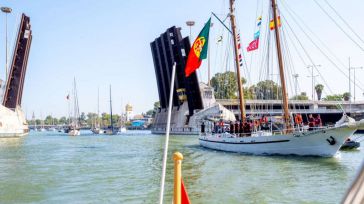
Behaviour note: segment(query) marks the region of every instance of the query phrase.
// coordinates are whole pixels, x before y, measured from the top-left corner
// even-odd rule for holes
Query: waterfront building
[[[125,107],[125,111],[126,121],[128,121],[128,122],[134,117],[133,108],[131,104],[129,102]]]

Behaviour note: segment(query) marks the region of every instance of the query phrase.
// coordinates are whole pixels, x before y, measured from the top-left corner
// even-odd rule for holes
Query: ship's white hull
[[[5,138],[22,137],[28,134],[29,130],[25,117],[19,106],[15,110],[11,110],[1,105],[0,106],[0,138]]]
[[[80,135],[80,131],[78,130],[70,130],[68,133],[69,136],[79,136]]]
[[[231,152],[244,153],[259,155],[289,155],[312,156],[320,156],[331,157],[335,155],[347,138],[351,136],[357,130],[357,126],[350,126],[346,125],[344,126],[324,129],[306,132],[300,132],[284,135],[261,136],[251,137],[233,137],[228,133],[224,133],[220,135],[201,135],[199,138],[199,142],[201,146],[212,149]]]

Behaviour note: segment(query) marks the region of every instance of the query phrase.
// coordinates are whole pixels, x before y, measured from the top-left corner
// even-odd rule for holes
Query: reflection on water
[[[15,137],[11,138],[0,138],[0,148],[14,147],[18,147],[23,143],[24,137],[19,138]]]
[[[0,141],[0,193],[1,203],[80,203],[154,203],[158,201],[162,163],[162,157],[165,137],[152,135],[148,132],[129,132],[123,135],[113,136],[102,135],[98,136],[85,132],[82,136],[71,137],[55,132],[49,133],[45,132],[39,133],[32,132],[29,136],[20,139]],[[182,152],[184,156],[183,165],[183,177],[191,199],[192,203],[339,203],[343,194],[356,173],[363,157],[362,151],[345,151],[336,157],[332,158],[281,156],[256,156],[214,151],[199,147],[197,137],[187,136],[172,136],[170,140],[169,157],[167,169],[165,202],[169,203],[172,199],[173,187],[173,168],[172,153],[176,151]]]

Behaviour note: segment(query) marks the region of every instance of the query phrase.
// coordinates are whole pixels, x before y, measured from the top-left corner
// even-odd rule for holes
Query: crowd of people
[[[314,128],[318,128],[322,127],[322,121],[320,115],[321,114],[317,114],[317,115],[315,118],[311,113],[310,115],[309,113],[307,121],[308,120],[309,131],[316,129]],[[294,120],[296,127],[300,128],[303,127],[304,123],[303,122],[302,115],[299,113],[295,115],[295,120]]]
[[[240,121],[234,121],[236,122],[231,121],[227,124],[222,120],[215,122],[213,127],[212,130],[213,133],[224,133],[226,132],[240,136],[250,136],[253,131],[265,130],[269,130],[270,128],[267,116],[263,115],[260,119],[248,120],[244,121],[246,122]],[[322,126],[322,121],[320,116],[318,113],[315,118],[312,114],[309,114],[307,119],[309,128],[308,130],[311,131],[317,128],[323,127]],[[304,124],[304,122],[301,114],[300,113],[296,114],[295,113],[294,121],[295,125],[298,129],[303,128]],[[204,121],[201,125],[201,133],[205,133],[205,124]]]
[[[237,135],[242,136],[250,136],[252,132],[252,131],[265,130],[269,130],[268,120],[266,116],[262,116],[260,119],[250,120],[246,120],[245,122],[241,121],[234,121],[236,122],[231,121],[227,124],[222,120],[219,121],[214,123],[213,129],[213,133],[223,133],[228,132],[228,133]],[[201,132],[204,133],[205,131],[205,125],[206,124],[202,123],[201,128]]]

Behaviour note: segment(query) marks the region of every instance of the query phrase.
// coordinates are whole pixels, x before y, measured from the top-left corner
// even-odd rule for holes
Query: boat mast
[[[74,99],[74,116],[73,121],[74,125],[73,123],[75,130],[77,126],[78,128],[78,109],[77,98],[76,85],[76,81],[74,76],[74,85],[73,89]]]
[[[242,121],[245,122],[246,118],[245,109],[244,92],[241,80],[240,71],[238,46],[237,36],[236,27],[236,22],[234,12],[234,1],[236,0],[230,0],[230,16],[231,26],[233,37],[234,46],[235,62],[236,69],[237,75],[238,88],[239,96],[240,112]]]
[[[273,18],[274,24],[277,53],[279,66],[281,84],[282,88],[283,108],[284,109],[285,131],[283,131],[287,133],[292,132],[292,128],[290,120],[290,116],[288,106],[288,98],[286,88],[284,72],[283,58],[282,56],[280,40],[279,27],[278,23],[277,6],[276,0],[272,0]]]
[[[111,92],[111,84],[110,87],[110,117],[111,129],[113,133],[113,127],[112,112],[112,107]]]
[[[95,128],[100,128],[99,119],[99,86],[98,89],[98,94],[97,109],[97,115],[95,123]]]

